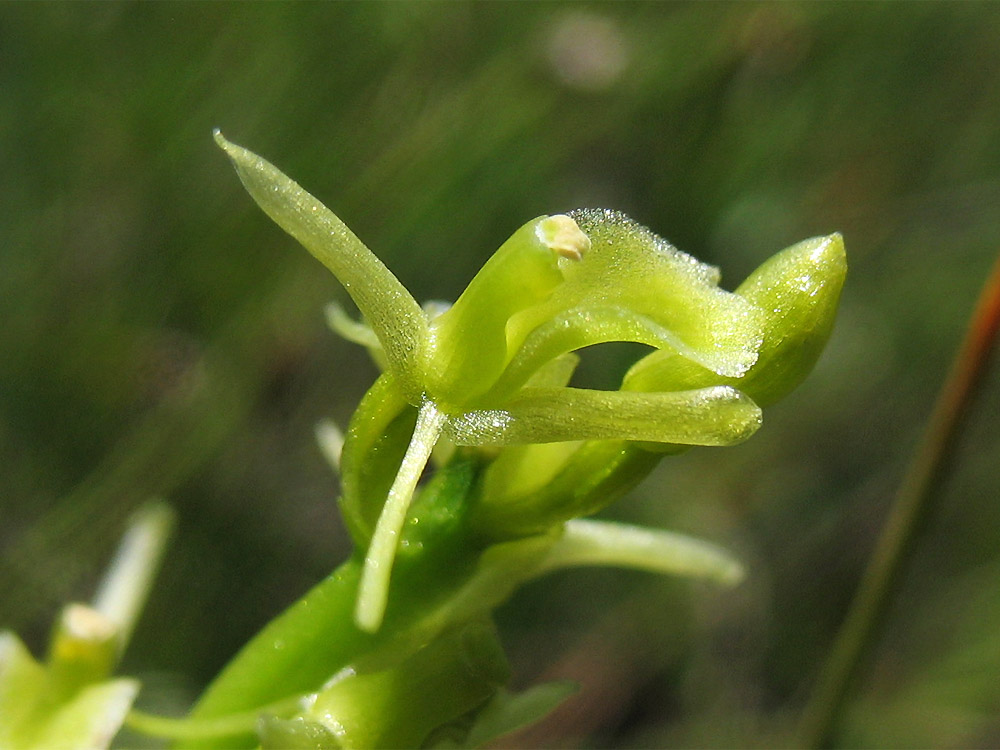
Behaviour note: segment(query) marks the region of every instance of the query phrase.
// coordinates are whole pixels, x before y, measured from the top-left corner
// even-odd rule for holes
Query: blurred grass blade
[[[161,501],[152,501],[138,510],[132,518],[114,559],[101,582],[93,601],[93,608],[117,626],[119,655],[124,651],[150,590],[175,522],[175,514],[167,504]]]

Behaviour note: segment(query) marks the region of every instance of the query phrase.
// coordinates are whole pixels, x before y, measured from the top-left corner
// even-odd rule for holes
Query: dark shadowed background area
[[[4,4],[0,17],[0,626],[15,628],[37,650],[62,602],[88,597],[129,513],[150,496],[165,496],[179,513],[179,527],[123,668],[146,681],[140,706],[180,711],[247,638],[343,559],[349,549],[335,509],[338,484],[314,444],[313,426],[325,417],[343,424],[376,373],[363,351],[326,331],[322,306],[345,296],[333,278],[256,208],[210,137],[213,128],[270,159],[337,212],[420,299],[453,299],[495,248],[526,220],[584,205],[622,209],[690,253],[720,266],[730,289],[769,254],[807,236],[842,231],[851,267],[837,329],[819,368],[798,392],[766,413],[765,428],[746,445],[669,457],[644,485],[606,515],[704,536],[735,549],[750,567],[749,579],[734,591],[631,573],[577,570],[534,583],[499,613],[520,686],[547,676],[572,677],[585,686],[574,704],[515,741],[522,747],[770,747],[785,743],[847,603],[1000,241],[1000,6],[993,4],[695,4],[319,3]],[[851,705],[839,742],[855,747],[967,747],[1000,745],[1000,390],[994,377],[976,408],[940,512],[921,541]],[[613,388],[635,351],[607,346],[586,353],[581,383]]]

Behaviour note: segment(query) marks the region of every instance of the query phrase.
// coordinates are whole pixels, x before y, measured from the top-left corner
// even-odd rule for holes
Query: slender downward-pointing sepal
[[[743,579],[745,572],[739,561],[728,551],[708,542],[673,532],[612,522],[583,519],[575,519],[566,522],[562,536],[551,548],[540,573],[561,568],[591,565],[633,568],[666,574],[708,579],[727,585],[735,585]]]
[[[226,140],[219,131],[215,131],[216,142],[230,157],[246,189],[268,216],[298,241],[333,273],[351,296],[382,344],[391,370],[407,394],[420,395],[420,367],[429,335],[426,316],[419,305],[400,282],[342,221],[320,202],[270,163],[244,148]]]
[[[406,516],[419,479],[440,434],[444,417],[429,400],[421,406],[412,438],[387,497],[370,542],[365,558],[359,589],[354,621],[362,629],[373,633],[380,627],[387,603],[390,575]]]

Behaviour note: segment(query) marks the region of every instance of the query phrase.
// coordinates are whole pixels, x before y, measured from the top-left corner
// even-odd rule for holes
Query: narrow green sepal
[[[425,314],[403,285],[342,221],[320,202],[267,161],[246,149],[228,141],[216,129],[215,140],[231,159],[244,186],[265,213],[299,242],[334,274],[350,295],[382,343],[390,368],[412,399],[421,394],[421,366],[428,339],[428,328]]]
[[[540,573],[568,567],[593,566],[623,567],[665,574],[706,579],[725,585],[735,585],[743,579],[745,572],[741,563],[728,551],[714,544],[678,533],[626,524],[588,519],[574,519],[566,522],[563,535],[551,548]]]
[[[499,446],[579,440],[626,440],[662,443],[715,446],[735,444],[749,438],[761,425],[760,408],[746,395],[729,386],[714,386],[709,388],[671,393],[646,393],[565,388],[524,388],[501,409],[471,412],[449,418],[445,433],[459,445],[488,445]]]
[[[415,492],[417,483],[440,435],[445,418],[429,400],[420,407],[411,439],[387,495],[366,552],[355,613],[355,622],[363,630],[374,633],[381,626],[388,600],[390,575],[406,517]]]

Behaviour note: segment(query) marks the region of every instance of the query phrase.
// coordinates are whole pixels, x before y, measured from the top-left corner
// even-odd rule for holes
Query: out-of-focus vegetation
[[[343,423],[376,373],[362,351],[325,331],[322,306],[342,293],[330,275],[253,207],[210,137],[214,126],[275,162],[336,211],[421,299],[453,297],[509,232],[533,216],[589,205],[621,209],[696,256],[724,266],[730,288],[769,254],[806,236],[842,231],[852,265],[837,331],[817,371],[795,395],[770,412],[762,432],[737,449],[696,451],[671,459],[609,515],[705,536],[735,548],[752,572],[735,593],[607,571],[564,573],[532,585],[500,614],[519,683],[557,676],[581,681],[579,699],[515,741],[522,746],[769,746],[785,743],[843,612],[1000,240],[1000,8],[987,4],[66,4],[0,6],[0,620],[38,649],[63,601],[87,596],[129,513],[151,495],[167,496],[179,512],[179,529],[123,667],[145,681],[140,706],[179,711],[249,636],[346,556],[347,540],[333,507],[338,487],[313,442],[313,426],[326,416]],[[839,742],[854,746],[992,746],[1000,742],[1000,437],[992,428],[1000,403],[995,377],[979,402],[943,504],[917,552],[849,708]],[[633,353],[607,346],[586,353],[581,383],[612,387]]]

